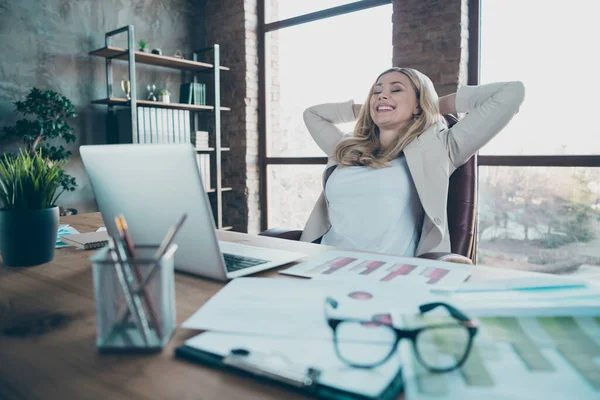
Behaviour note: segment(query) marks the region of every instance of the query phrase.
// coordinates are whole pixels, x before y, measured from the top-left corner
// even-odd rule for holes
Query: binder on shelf
[[[183,110],[184,112],[184,142],[187,143],[191,143],[191,122],[190,118],[191,118],[189,110]]]
[[[183,104],[194,104],[194,98],[193,96],[194,92],[192,87],[192,83],[184,83],[180,85],[180,103]]]
[[[202,83],[197,83],[192,82],[188,83],[184,83],[180,85],[180,103],[185,104],[202,105],[206,105],[206,84]]]
[[[142,113],[138,108],[137,117],[137,131],[132,133],[131,114],[130,109],[121,109],[116,111],[115,115],[116,123],[116,137],[117,143],[121,143],[125,144],[134,143],[134,138],[137,138],[137,143],[144,143],[144,136],[146,128],[145,121]]]
[[[206,191],[211,188],[210,181],[210,154],[196,154],[197,162],[201,177],[202,183]]]
[[[194,104],[199,105],[206,105],[206,85],[203,83],[194,83]]]

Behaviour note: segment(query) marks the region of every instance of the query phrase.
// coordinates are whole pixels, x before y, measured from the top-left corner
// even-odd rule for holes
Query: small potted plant
[[[147,46],[148,44],[149,43],[143,40],[139,40],[139,42],[138,43],[140,48],[139,49],[140,52],[148,52]]]
[[[54,161],[42,156],[41,150],[32,153],[21,150],[19,154],[15,156],[5,154],[0,161],[0,250],[4,264],[8,266],[28,266],[46,263],[53,260],[59,222],[59,208],[56,204],[57,199],[65,189],[57,193],[61,185],[62,173],[66,164],[66,160]]]
[[[159,101],[166,103],[170,103],[170,92],[166,89],[162,89],[159,93]]]

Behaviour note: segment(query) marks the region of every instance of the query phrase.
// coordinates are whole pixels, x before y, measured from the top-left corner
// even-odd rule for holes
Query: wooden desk
[[[89,258],[93,252],[68,248],[56,249],[54,261],[44,265],[27,268],[9,268],[0,263],[0,399],[173,399],[298,399],[303,397],[288,391],[260,383],[252,379],[237,376],[174,358],[174,349],[198,332],[178,327],[169,344],[161,353],[150,355],[100,355],[95,351],[96,319],[92,277]],[[177,322],[182,323],[221,288],[224,284],[178,273],[175,278],[176,290]],[[219,233],[220,239],[317,255],[331,247],[223,231]],[[98,213],[64,217],[61,222],[70,224],[82,232],[94,231],[104,223]],[[492,279],[528,275],[532,273],[481,267],[476,267],[472,279]],[[286,278],[271,270],[258,275]]]

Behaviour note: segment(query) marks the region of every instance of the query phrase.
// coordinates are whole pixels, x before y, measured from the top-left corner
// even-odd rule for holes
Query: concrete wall
[[[204,0],[19,0],[0,0],[0,127],[14,123],[17,118],[14,112],[13,102],[24,98],[32,87],[54,90],[66,96],[74,103],[78,116],[70,121],[78,140],[68,148],[74,152],[67,171],[77,179],[78,187],[75,192],[63,194],[58,203],[64,207],[74,207],[80,212],[96,212],[96,206],[91,189],[77,150],[80,145],[105,143],[106,106],[91,105],[92,100],[106,97],[106,80],[104,59],[87,55],[92,50],[104,46],[104,33],[131,24],[135,30],[135,40],[143,39],[149,42],[149,48],[159,48],[167,55],[171,55],[180,48],[186,58],[190,57],[191,50],[204,46]],[[154,83],[159,88],[166,87],[177,97],[181,75],[180,71],[148,66],[139,66],[137,76],[139,99],[147,96],[146,83]],[[126,63],[114,62],[114,94],[121,95],[120,80],[127,77]],[[118,46],[126,46],[126,35],[121,35],[112,42]],[[14,147],[14,143],[1,143],[0,153]]]

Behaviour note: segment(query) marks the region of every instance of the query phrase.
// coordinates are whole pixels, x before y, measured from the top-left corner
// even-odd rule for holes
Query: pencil
[[[146,278],[142,284],[144,286],[151,280],[158,270],[159,261],[163,256],[168,249],[175,237],[180,228],[181,228],[187,217],[187,213],[183,213],[175,225],[170,228],[167,232],[160,245],[154,257],[156,261]]]
[[[143,293],[142,297],[149,311],[151,320],[159,339],[162,340],[162,330],[160,322],[160,318],[149,290],[147,286],[143,286],[142,289]],[[128,225],[123,215],[115,217],[115,220],[120,236],[124,240],[129,257],[134,261],[136,258],[136,253],[134,244],[128,229]],[[138,283],[140,284],[145,280],[140,266],[133,262],[134,270]]]

